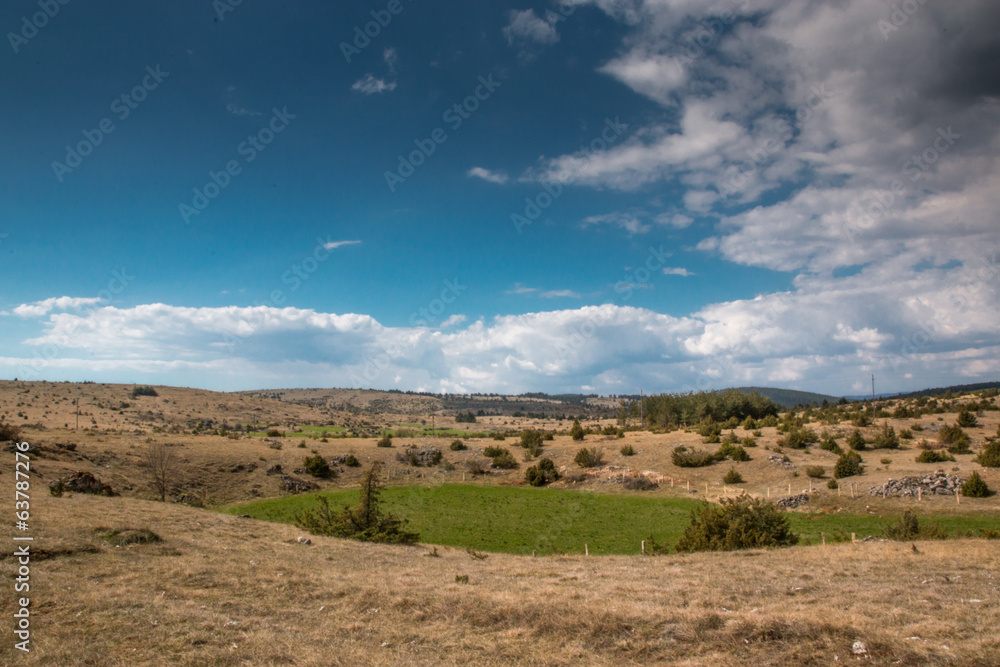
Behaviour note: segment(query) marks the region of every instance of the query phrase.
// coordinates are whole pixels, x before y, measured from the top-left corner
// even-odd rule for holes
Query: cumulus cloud
[[[393,91],[397,85],[394,81],[387,82],[385,79],[377,78],[372,74],[368,73],[352,85],[352,90],[366,95],[379,94]]]
[[[526,10],[511,10],[510,15],[510,21],[503,31],[509,45],[514,45],[527,43],[542,44],[551,44],[559,41],[559,36],[554,25],[537,15],[533,9]]]
[[[479,178],[486,181],[497,184],[505,184],[508,180],[508,175],[501,173],[492,171],[488,169],[480,167],[472,167],[467,173],[469,176]]]
[[[678,267],[666,267],[661,271],[666,275],[670,275],[686,277],[692,276],[696,275],[688,270],[689,269]]]
[[[101,302],[102,298],[86,298],[63,296],[61,297],[50,298],[32,303],[19,305],[13,309],[13,314],[26,318],[35,318],[44,316],[54,310],[60,310],[77,309],[84,306],[96,304]]]

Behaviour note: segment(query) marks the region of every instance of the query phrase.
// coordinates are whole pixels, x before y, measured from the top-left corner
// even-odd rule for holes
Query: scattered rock
[[[426,446],[419,448],[409,448],[396,454],[397,460],[418,467],[428,467],[436,465],[442,460],[442,450],[436,447]]]
[[[266,475],[270,476],[283,474],[283,469],[281,463],[276,463],[265,471]]]
[[[238,464],[236,465],[231,467],[229,470],[230,473],[237,473],[246,470],[246,466],[242,464]]]
[[[805,492],[800,494],[786,497],[780,499],[775,503],[779,506],[790,508],[795,508],[807,504],[809,501],[809,495]]]
[[[238,515],[237,518],[244,519],[250,519],[251,517],[251,515],[247,514],[241,514],[243,515]]]
[[[287,475],[282,475],[281,479],[282,489],[296,493],[310,491],[318,488],[317,484]]]
[[[852,646],[852,653],[855,655],[867,655],[868,651],[867,647],[865,643],[860,641],[855,641]]]
[[[108,496],[114,496],[119,495],[108,485],[103,483],[91,473],[85,472],[77,472],[67,478],[61,480],[64,490],[70,492]],[[50,487],[59,483],[59,479],[49,484]]]
[[[300,536],[297,538],[297,542],[304,545],[308,545],[307,546],[312,544],[311,540],[308,537],[304,536]]]
[[[947,475],[942,469],[930,474],[920,477],[912,476],[888,480],[885,484],[869,487],[869,495],[876,496],[884,496],[917,497],[920,489],[925,494],[948,495],[954,495],[965,481],[962,477]]]
[[[633,477],[623,477],[621,482],[624,489],[631,490],[646,491],[656,489],[659,485],[654,482],[646,476],[641,475]]]
[[[786,469],[795,470],[796,466],[791,463],[790,461],[786,461],[782,455],[772,455],[774,454],[768,456],[768,460],[772,463]]]

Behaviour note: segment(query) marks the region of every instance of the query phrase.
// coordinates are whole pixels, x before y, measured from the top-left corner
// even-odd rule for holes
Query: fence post
[[[956,488],[956,498],[957,504],[960,504],[961,490],[960,488]]]
[[[767,487],[767,497],[769,500],[770,496],[770,487]]]
[[[788,494],[790,497],[791,493],[791,485],[789,482],[788,487]]]
[[[641,543],[641,550],[643,555],[645,555],[646,551],[645,545],[645,541],[644,539]]]
[[[589,547],[585,542],[585,555],[588,556],[589,556]]]
[[[826,545],[825,534],[825,532],[821,532],[822,544],[824,546]]]
[[[856,534],[852,532],[851,535],[852,543],[856,543]]]
[[[918,502],[921,501],[922,501],[922,487],[918,487]]]

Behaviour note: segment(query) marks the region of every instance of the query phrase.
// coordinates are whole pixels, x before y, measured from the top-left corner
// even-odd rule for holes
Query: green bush
[[[945,452],[927,449],[929,450],[923,450],[915,459],[916,462],[921,463],[937,463],[951,461],[955,461],[955,457]]]
[[[460,451],[467,450],[467,447],[463,441],[459,440],[454,440],[450,446],[450,450],[455,451]]]
[[[266,432],[266,436],[271,438],[284,437],[286,434],[277,429],[270,429]]]
[[[836,437],[827,431],[823,431],[820,437],[819,446],[821,449],[839,454],[842,453],[842,450],[836,441]]]
[[[978,426],[978,421],[975,414],[967,409],[963,409],[958,413],[957,423],[959,427],[969,428]]]
[[[599,467],[604,464],[602,453],[595,448],[582,448],[575,455],[574,460],[576,464],[583,468]]]
[[[313,534],[334,536],[372,542],[409,544],[419,540],[419,534],[405,530],[405,521],[383,511],[380,494],[383,487],[380,478],[381,463],[376,462],[365,474],[361,485],[359,505],[353,508],[344,507],[341,512],[335,512],[330,506],[327,497],[319,497],[319,504],[316,508],[305,510],[296,517],[296,525]]]
[[[570,430],[570,434],[574,441],[582,441],[584,438],[584,431],[579,421],[580,420],[574,420],[573,424]]]
[[[360,467],[360,463],[356,456],[352,454],[348,454],[344,459],[343,464],[349,467]]]
[[[723,481],[726,484],[740,484],[744,483],[744,479],[742,477],[740,473],[733,468],[731,468],[729,472],[724,476]]]
[[[741,441],[742,446],[746,448],[758,447],[755,437],[751,435],[744,438]]]
[[[491,438],[496,441],[505,441],[506,435],[502,432],[497,431],[492,433]]]
[[[778,440],[778,446],[787,447],[793,449],[804,449],[810,444],[818,442],[819,437],[811,428],[796,428],[789,431],[785,437]]]
[[[827,484],[827,487],[832,490],[836,490],[839,486],[838,482],[834,479],[830,479]]]
[[[492,467],[499,469],[515,469],[519,466],[517,462],[507,449],[503,449],[502,453],[490,458],[492,458]]]
[[[696,450],[687,450],[685,446],[674,447],[672,454],[672,461],[676,466],[686,468],[701,467],[709,465],[721,460],[723,457],[718,456],[718,452],[707,452]]]
[[[738,462],[750,461],[749,455],[742,446],[733,444],[722,444],[716,454],[718,460],[722,460],[728,457],[732,460]]]
[[[899,435],[900,440],[910,440],[914,438],[912,431],[908,428],[901,428]]]
[[[885,423],[876,435],[872,443],[872,447],[876,449],[898,449],[900,445],[899,439],[893,427]]]
[[[977,462],[984,467],[996,468],[1000,466],[1000,437],[986,444],[986,446],[981,450],[976,459]]]
[[[333,472],[329,466],[328,462],[319,455],[304,458],[303,466],[307,473],[315,477],[322,478],[330,477]]]
[[[745,494],[733,499],[723,499],[719,505],[707,503],[699,509],[692,512],[691,521],[675,548],[679,552],[686,552],[791,546],[798,542],[798,536],[792,533],[787,519],[778,507],[762,499],[751,498]]]
[[[548,458],[542,458],[536,465],[528,468],[525,474],[525,478],[528,483],[533,486],[543,486],[559,479],[559,475],[552,460]]]
[[[967,481],[962,484],[962,494],[968,497],[975,498],[983,498],[991,495],[991,491],[986,483],[979,474],[978,471],[974,471]]]
[[[384,448],[392,448],[392,439],[390,435],[387,434],[377,441],[377,447]]]
[[[970,444],[970,439],[967,433],[958,425],[943,425],[938,434],[938,438],[939,442],[950,445]]]
[[[761,428],[771,427],[775,427],[779,424],[777,417],[774,415],[768,415],[758,422]]]
[[[907,509],[902,516],[895,522],[886,526],[885,533],[888,539],[900,541],[914,539],[920,534],[920,528],[917,516]]]
[[[520,438],[520,446],[527,449],[532,448],[542,448],[542,434],[538,430],[528,429],[523,431]]]
[[[851,450],[860,451],[866,449],[867,444],[865,439],[859,429],[855,429],[849,437],[847,443]]]
[[[745,420],[742,423],[742,428],[747,431],[752,431],[758,429],[758,424],[756,420],[751,416],[747,416]]]
[[[619,452],[624,456],[632,456],[636,454],[634,447],[629,444],[621,447]]]
[[[814,466],[807,466],[805,470],[808,477],[812,478],[819,479],[823,477],[825,473],[825,467],[816,465]]]
[[[497,446],[487,446],[484,450],[484,457],[492,458],[503,455],[505,453],[509,453],[509,451],[505,448]]]
[[[152,387],[148,386],[137,386],[132,389],[131,396],[133,398],[142,397],[140,396],[157,397],[159,393]]]
[[[855,451],[851,450],[841,455],[836,462],[834,470],[834,477],[838,479],[852,476],[861,475],[863,472],[862,457]]]

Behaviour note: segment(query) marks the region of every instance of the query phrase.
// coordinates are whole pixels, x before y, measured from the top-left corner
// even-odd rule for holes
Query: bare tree
[[[161,501],[165,502],[167,490],[177,470],[177,458],[164,444],[157,442],[152,442],[143,455],[140,466],[151,478],[153,486],[159,493]]]

